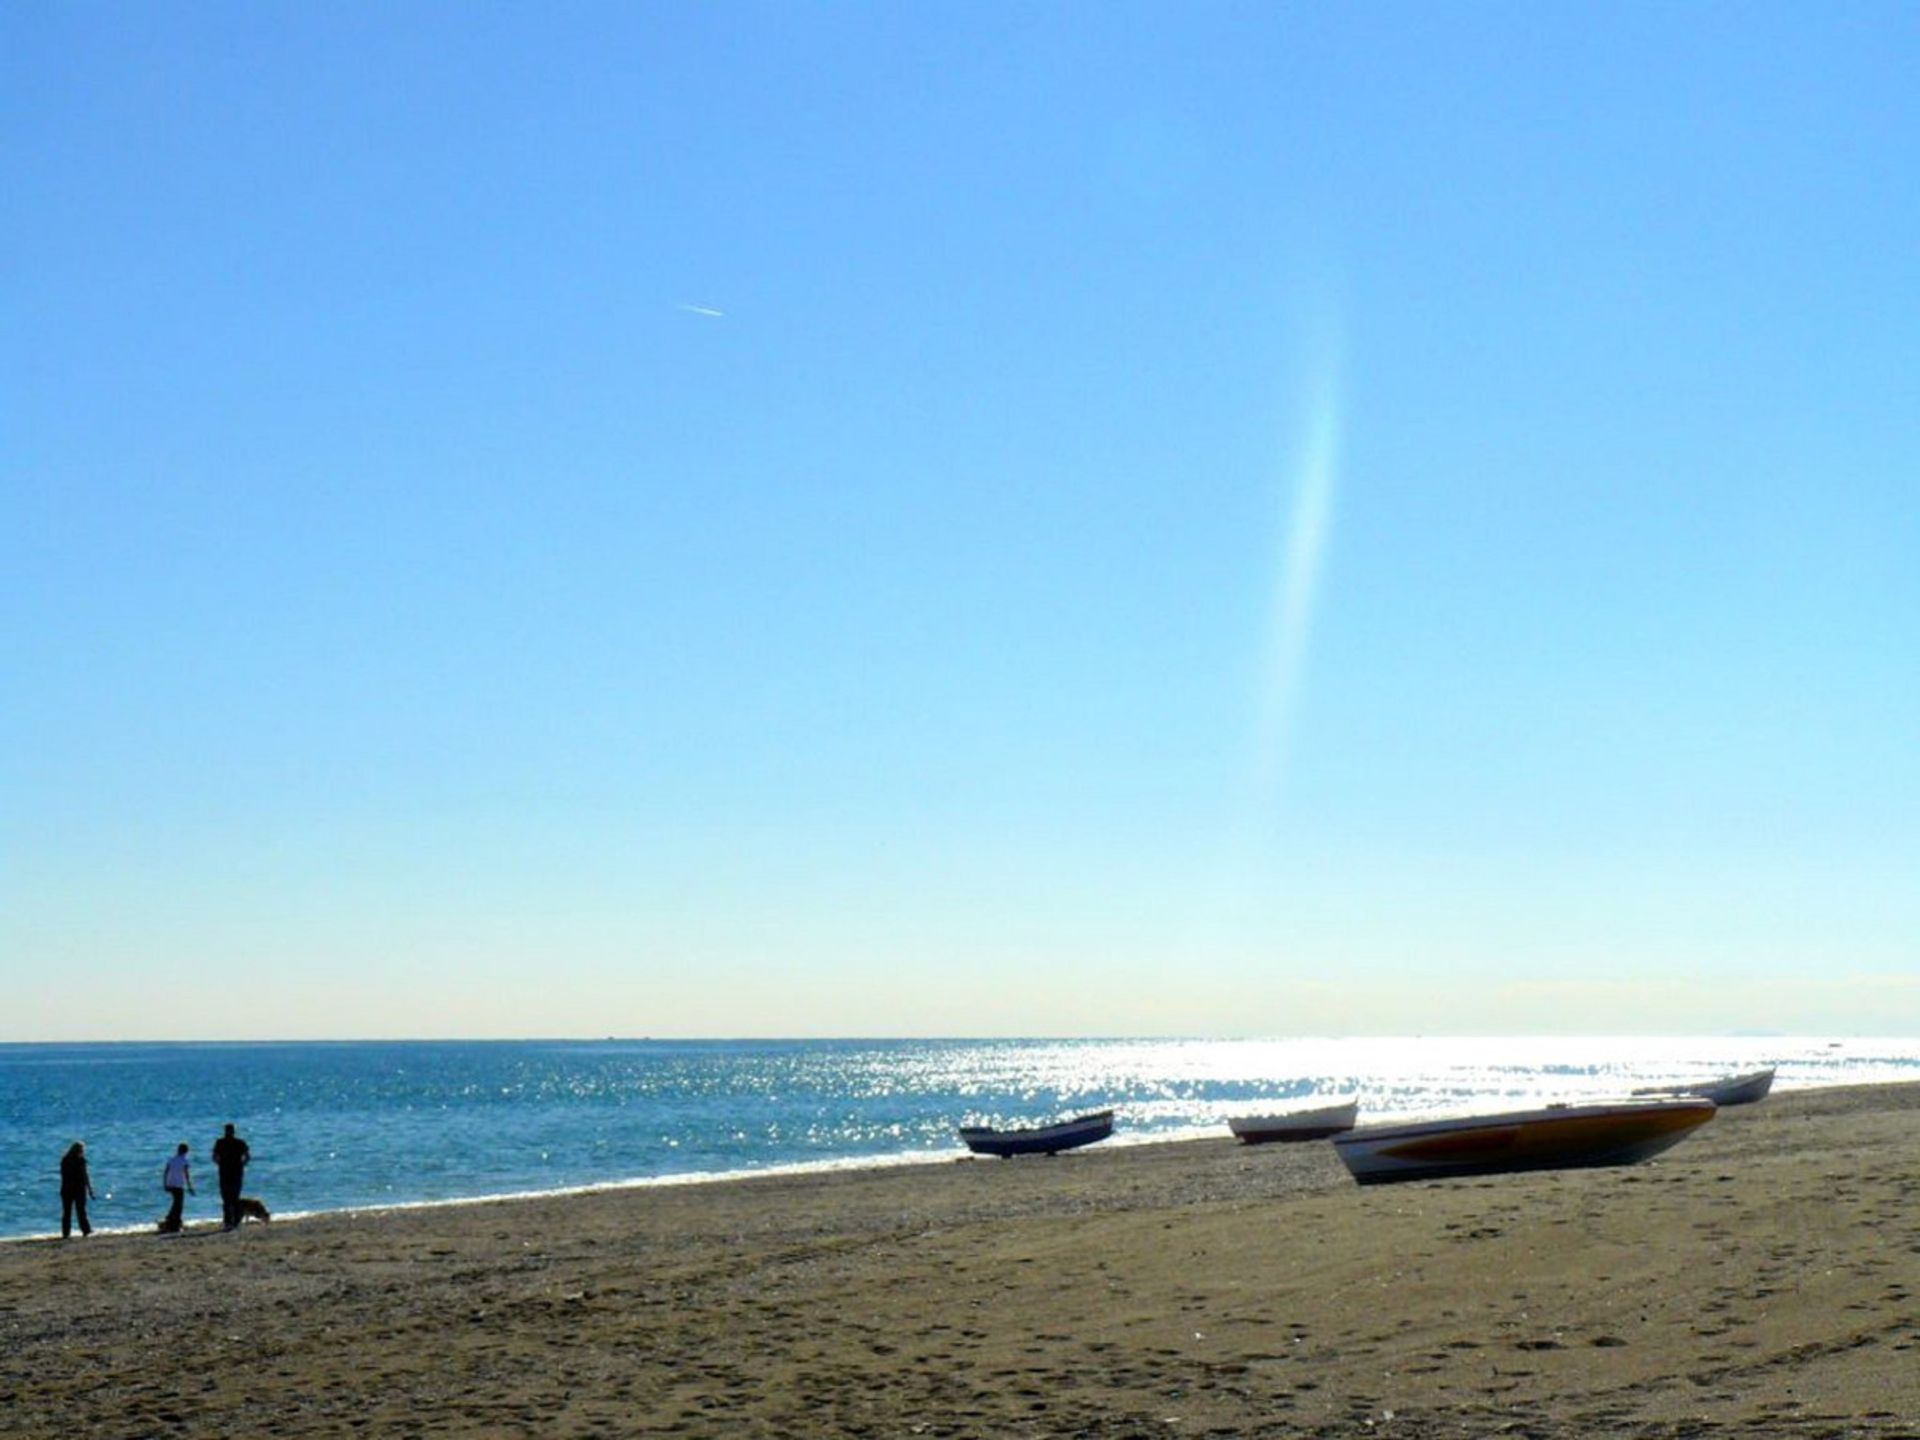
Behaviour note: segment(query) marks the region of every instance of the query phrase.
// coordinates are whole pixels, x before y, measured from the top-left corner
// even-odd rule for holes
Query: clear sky
[[[779,4],[16,5],[0,24],[0,1038],[563,1035],[1920,1031],[1920,11],[1910,5]]]

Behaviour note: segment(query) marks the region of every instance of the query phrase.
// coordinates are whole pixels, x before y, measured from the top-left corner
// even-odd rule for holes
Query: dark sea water
[[[200,1194],[189,1202],[189,1220],[219,1217],[209,1151],[224,1122],[234,1121],[255,1155],[246,1188],[281,1214],[454,1200],[600,1185],[733,1175],[776,1168],[910,1163],[962,1154],[954,1132],[961,1123],[1030,1124],[1109,1105],[1119,1111],[1117,1142],[1220,1132],[1227,1116],[1359,1093],[1363,1121],[1618,1094],[1633,1087],[1778,1065],[1776,1089],[1920,1079],[1920,1040],[1780,1038],[1568,1038],[1275,1040],[488,1042],[0,1045],[0,1238],[57,1230],[59,1154],[76,1138],[86,1141],[96,1190],[95,1226],[146,1227],[164,1210],[159,1168],[178,1141],[191,1144]]]

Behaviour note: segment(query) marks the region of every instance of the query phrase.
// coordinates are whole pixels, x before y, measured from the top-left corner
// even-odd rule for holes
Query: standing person
[[[161,1233],[176,1233],[181,1230],[185,1195],[194,1192],[188,1158],[191,1147],[181,1141],[175,1154],[166,1161],[163,1170],[163,1187],[171,1196],[171,1205],[168,1213],[159,1226]]]
[[[217,1170],[222,1203],[224,1229],[231,1230],[237,1227],[241,1220],[239,1204],[245,1167],[251,1158],[248,1143],[236,1135],[234,1123],[227,1123],[223,1136],[214,1143],[212,1154]]]
[[[62,1212],[61,1233],[63,1239],[70,1237],[73,1221],[77,1218],[83,1238],[92,1232],[87,1213],[87,1202],[94,1197],[83,1142],[75,1141],[63,1156],[60,1164]]]

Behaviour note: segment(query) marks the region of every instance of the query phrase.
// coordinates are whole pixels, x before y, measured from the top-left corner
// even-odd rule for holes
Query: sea
[[[1114,1145],[1223,1133],[1226,1119],[1359,1096],[1363,1122],[1498,1110],[1620,1095],[1637,1086],[1684,1083],[1773,1065],[1777,1090],[1920,1080],[1920,1039],[1821,1037],[1423,1037],[1312,1039],[671,1040],[0,1044],[0,1238],[17,1240],[58,1230],[58,1159],[73,1140],[85,1141],[96,1194],[92,1218],[104,1230],[146,1230],[165,1208],[160,1166],[180,1141],[191,1145],[199,1194],[189,1201],[188,1220],[218,1218],[210,1146],[227,1122],[252,1146],[246,1189],[283,1216],[626,1186],[707,1182],[756,1173],[943,1162],[962,1156],[958,1126],[1039,1124],[1097,1108],[1117,1111]]]

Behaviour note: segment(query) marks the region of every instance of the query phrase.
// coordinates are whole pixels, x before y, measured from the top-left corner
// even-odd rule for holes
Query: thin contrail
[[[1290,742],[1310,645],[1320,575],[1332,529],[1341,424],[1338,365],[1328,345],[1313,365],[1301,444],[1294,467],[1291,514],[1283,537],[1273,599],[1255,776],[1259,797],[1269,803],[1277,797],[1289,760]]]
[[[681,303],[676,307],[683,312],[711,318],[724,318],[725,312],[719,309],[691,303]]]

